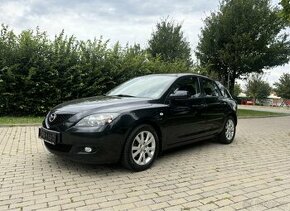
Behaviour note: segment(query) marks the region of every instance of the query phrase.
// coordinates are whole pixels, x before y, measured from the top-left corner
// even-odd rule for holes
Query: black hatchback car
[[[113,89],[105,95],[66,102],[55,107],[48,113],[39,132],[39,137],[43,139],[47,149],[54,154],[67,157],[76,161],[88,163],[112,163],[121,161],[125,167],[137,171],[145,170],[151,166],[159,153],[170,148],[215,137],[222,143],[227,144],[231,143],[235,136],[237,121],[237,107],[236,103],[222,85],[206,77],[193,74],[153,74],[132,79]]]

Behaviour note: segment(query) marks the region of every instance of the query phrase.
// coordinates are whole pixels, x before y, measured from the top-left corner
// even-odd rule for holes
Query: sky
[[[16,32],[18,33],[26,29],[34,29],[38,26],[43,31],[47,31],[48,35],[52,38],[57,34],[64,30],[67,35],[74,35],[79,39],[85,40],[103,37],[103,39],[108,40],[113,44],[118,41],[123,45],[127,43],[131,44],[138,43],[145,48],[157,22],[168,17],[178,23],[182,23],[182,27],[185,37],[190,43],[193,50],[193,55],[199,39],[200,30],[203,26],[203,20],[212,12],[218,10],[219,0],[182,0],[178,1],[174,0],[128,0],[124,1],[120,0],[24,0],[0,0],[0,23],[7,25]],[[282,73],[290,72],[290,63],[265,71],[265,78],[271,85],[278,80]],[[277,4],[279,0],[272,0],[273,5]]]

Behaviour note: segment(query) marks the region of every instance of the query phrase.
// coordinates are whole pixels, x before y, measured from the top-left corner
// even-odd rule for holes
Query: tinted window
[[[232,98],[228,90],[218,81],[216,81],[216,83],[218,86],[223,96],[228,98]]]
[[[201,91],[200,93],[199,85],[198,81],[196,77],[189,77],[187,78],[181,79],[181,80],[177,82],[176,87],[175,85],[172,91],[172,93],[173,93],[177,91],[188,91],[190,97],[196,97],[200,96]]]
[[[202,85],[204,93],[207,96],[221,96],[220,90],[219,89],[217,85],[213,81],[205,79],[200,80],[202,81]]]

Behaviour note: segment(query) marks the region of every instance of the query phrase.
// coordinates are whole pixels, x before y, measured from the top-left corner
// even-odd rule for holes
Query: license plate
[[[44,141],[49,143],[55,145],[58,143],[60,135],[60,133],[55,131],[48,130],[44,128],[39,128],[39,138],[43,139]]]

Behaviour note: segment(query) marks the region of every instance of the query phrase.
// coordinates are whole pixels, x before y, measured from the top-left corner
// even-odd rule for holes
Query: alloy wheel
[[[132,157],[135,163],[139,165],[145,165],[149,163],[153,158],[155,153],[156,147],[156,141],[154,135],[149,131],[141,131],[141,132],[137,134],[132,143],[131,152]]]
[[[232,140],[234,136],[235,130],[235,125],[232,119],[228,119],[228,120],[225,127],[225,135],[227,139],[228,140]]]

